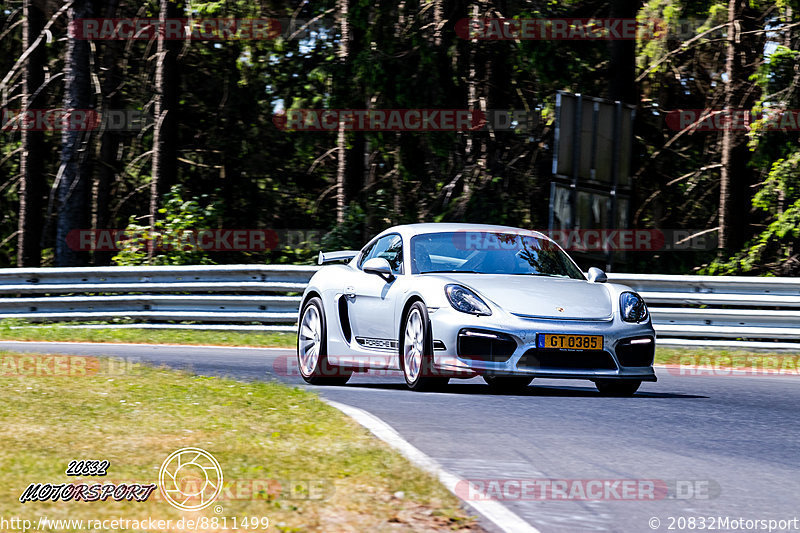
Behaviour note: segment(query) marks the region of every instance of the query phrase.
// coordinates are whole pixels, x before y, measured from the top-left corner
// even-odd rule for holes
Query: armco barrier
[[[225,329],[276,331],[293,330],[301,297],[286,293],[301,293],[317,267],[282,265],[215,265],[205,266],[58,268],[0,269],[0,319],[17,318],[33,322],[52,321],[99,321],[124,318],[146,323],[147,327],[180,328],[192,329],[198,325],[185,322],[201,323],[204,328],[213,324],[225,325]]]
[[[660,345],[695,347],[700,346],[772,350],[800,350],[800,278],[681,275],[633,274],[608,274],[609,281],[630,286],[642,295],[649,307]]]
[[[0,269],[0,319],[17,318],[32,322],[99,321],[127,318],[136,324],[95,325],[90,327],[126,327],[247,330],[262,331],[293,331],[302,292],[311,276],[320,267],[283,265],[215,265],[210,266],[111,267]],[[788,278],[686,276],[612,273],[608,275],[610,282],[626,284],[639,292],[648,304],[661,345],[688,346],[728,346],[752,349],[800,349],[800,279]]]

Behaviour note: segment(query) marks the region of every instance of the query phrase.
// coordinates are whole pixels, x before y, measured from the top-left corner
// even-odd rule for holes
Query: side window
[[[402,238],[398,235],[394,234],[385,236],[378,240],[366,249],[365,249],[359,262],[359,268],[367,260],[377,256],[386,259],[389,263],[394,274],[403,274],[403,261]]]
[[[371,255],[375,248],[377,241],[373,241],[373,242],[369,244],[363,249],[360,257],[358,263],[359,270],[363,264],[367,259],[373,257]]]

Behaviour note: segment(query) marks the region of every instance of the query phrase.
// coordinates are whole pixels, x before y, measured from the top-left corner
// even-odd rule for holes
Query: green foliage
[[[778,45],[769,57],[769,61],[764,63],[759,70],[758,82],[763,88],[768,96],[773,99],[782,91],[786,91],[791,90],[798,58],[800,58],[800,51],[793,50],[783,45]]]
[[[751,125],[749,147],[754,152],[753,165],[757,168],[769,169],[752,197],[752,208],[763,216],[764,228],[744,248],[729,258],[720,258],[710,263],[700,272],[708,274],[797,275],[800,271],[800,149],[798,145],[800,138],[796,127],[782,128],[781,111],[796,108],[800,101],[795,79],[797,67],[800,62],[800,53],[785,46],[777,46],[767,59],[750,79],[762,89],[763,96],[754,111],[762,116]]]
[[[427,2],[396,3],[359,0],[348,2],[349,52],[342,58],[339,1],[269,4],[240,0],[203,0],[187,4],[187,16],[202,18],[293,18],[300,23],[314,19],[315,35],[256,40],[187,41],[181,46],[177,145],[180,162],[172,182],[182,184],[155,231],[170,234],[194,227],[275,228],[325,231],[332,228],[322,243],[293,243],[272,251],[214,253],[214,262],[312,263],[319,249],[356,248],[388,225],[421,221],[490,222],[544,229],[548,219],[555,93],[561,89],[599,97],[608,97],[613,44],[606,41],[506,40],[472,42],[457,35],[453,23],[471,15],[472,3],[441,3],[442,27],[434,20],[437,5]],[[636,18],[668,31],[636,42],[635,58],[640,92],[631,169],[638,173],[631,201],[634,228],[706,228],[716,225],[719,201],[720,135],[704,132],[680,136],[664,122],[669,111],[720,107],[724,100],[725,30],[718,30],[685,46],[686,41],[727,20],[727,0],[644,0]],[[336,134],[281,130],[272,120],[276,110],[301,108],[464,109],[477,99],[492,109],[526,110],[543,118],[537,128],[524,134],[501,131],[419,133],[401,132],[347,132],[347,210],[343,224],[337,224],[336,187],[340,156]],[[141,232],[145,244],[131,242],[113,259],[116,264],[210,263],[212,258],[189,244],[149,256],[145,245],[156,237],[140,216],[149,209],[149,152],[153,143],[152,127],[138,132],[115,132],[111,136],[113,157],[93,165],[97,184],[99,169],[111,167],[109,201],[94,200],[92,216],[102,227]],[[765,122],[757,122],[749,135],[757,187],[751,187],[759,232],[752,244],[758,251],[747,264],[786,264],[794,254],[791,226],[795,210],[797,133],[770,131]],[[796,84],[798,28],[787,39],[780,29],[792,4],[794,24],[800,11],[795,0],[750,0],[748,19],[772,33],[769,57],[749,78],[763,108],[800,108]],[[136,40],[125,43],[97,42],[92,74],[100,87],[114,86],[113,97],[104,88],[91,104],[98,109],[108,106],[152,112],[153,42]],[[19,132],[0,132],[0,201],[5,215],[0,223],[0,265],[14,264],[16,221]],[[612,3],[595,0],[548,0],[544,2],[480,3],[481,17],[536,18],[607,18]],[[685,272],[710,259],[705,253],[629,254],[629,262],[616,268]],[[9,0],[0,17],[3,38],[2,73],[14,67],[21,51],[20,0]],[[60,74],[65,60],[65,25],[59,22],[47,47],[48,70]],[[48,190],[58,174],[60,133],[46,132],[45,172]],[[159,2],[149,0],[143,5],[121,2],[114,17],[158,16]],[[43,89],[43,109],[63,106],[62,82],[56,81]],[[11,78],[5,105],[13,109],[21,99],[20,75]],[[54,224],[47,224],[43,242],[46,265],[54,247]],[[99,135],[92,135],[86,154],[103,153]],[[94,254],[96,264],[108,262],[111,254]],[[199,196],[215,189],[217,201]]]
[[[153,228],[139,223],[132,216],[124,234],[129,238],[117,242],[121,250],[112,258],[115,264],[121,266],[158,265],[215,264],[206,251],[195,241],[196,230],[212,228],[220,210],[220,202],[214,200],[207,194],[185,200],[185,191],[182,186],[176,185],[164,196],[163,207],[158,211],[160,216]]]
[[[800,269],[798,258],[800,251],[800,151],[795,151],[789,158],[776,161],[760,189],[753,198],[753,206],[770,216],[771,221],[763,232],[732,258],[715,261],[702,270],[702,273],[716,275],[750,274],[783,275],[795,275]]]
[[[362,208],[356,204],[352,204],[345,209],[345,214],[344,221],[336,226],[322,238],[322,250],[339,250],[360,249],[365,243],[363,237],[365,218],[365,214]]]
[[[798,179],[800,175],[798,167],[800,163],[800,151],[794,153],[787,159],[780,159],[773,164],[770,173],[753,199],[753,206],[774,215],[780,207],[780,203],[792,202],[800,197],[800,183]]]

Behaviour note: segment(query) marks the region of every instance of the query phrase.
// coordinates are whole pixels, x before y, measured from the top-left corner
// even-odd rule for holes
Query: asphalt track
[[[324,398],[366,410],[392,426],[402,437],[457,476],[480,483],[514,513],[542,532],[618,531],[623,532],[672,531],[768,531],[769,523],[745,522],[749,520],[799,520],[789,528],[772,531],[800,531],[800,377],[680,376],[674,371],[657,368],[658,383],[645,383],[634,398],[601,397],[590,382],[538,380],[522,395],[495,395],[478,379],[463,381],[453,380],[445,392],[423,394],[406,391],[401,376],[357,375],[347,386],[315,388]],[[172,346],[1,342],[0,349],[28,352],[115,356],[191,370],[199,374],[300,383],[295,370],[292,350]],[[552,490],[542,501],[542,480],[562,480],[573,496],[567,499]],[[580,488],[597,490],[597,480],[603,484],[602,499],[590,501],[580,499]],[[624,479],[643,499],[623,493]],[[655,485],[655,498],[648,496],[648,481]],[[464,497],[476,496],[465,488]],[[492,523],[482,524],[493,531]]]

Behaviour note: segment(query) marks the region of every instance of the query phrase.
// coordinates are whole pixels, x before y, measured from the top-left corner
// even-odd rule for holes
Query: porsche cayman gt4
[[[300,375],[310,384],[345,384],[354,372],[378,369],[401,371],[410,390],[440,388],[452,378],[470,378],[480,375],[492,387],[508,390],[526,387],[535,378],[583,379],[593,381],[601,393],[612,395],[633,395],[643,381],[657,381],[653,368],[655,335],[644,299],[629,287],[608,282],[602,270],[591,268],[587,276],[555,242],[538,232],[503,226],[431,223],[396,226],[377,235],[359,251],[320,253],[319,263],[324,265],[311,279],[303,295],[298,320],[297,356]]]

